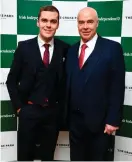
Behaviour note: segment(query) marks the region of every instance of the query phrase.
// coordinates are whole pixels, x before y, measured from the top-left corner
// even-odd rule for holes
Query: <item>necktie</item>
[[[86,47],[87,49],[87,45],[85,44],[84,43],[81,47],[81,52],[79,58],[79,64],[80,70],[82,68],[84,60],[85,52]]]
[[[49,63],[49,46],[51,45],[47,44],[44,44],[45,49],[43,57],[43,61],[46,67],[48,67]]]

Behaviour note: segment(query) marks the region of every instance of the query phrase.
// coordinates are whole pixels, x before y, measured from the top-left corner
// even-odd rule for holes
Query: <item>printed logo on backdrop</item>
[[[124,53],[124,56],[132,56],[132,53]]]
[[[11,14],[2,13],[4,14],[0,14],[0,18],[2,19],[6,19],[13,18],[15,16]]]
[[[10,13],[4,13],[0,14],[1,26],[1,33],[4,34],[17,34],[17,23],[16,14],[12,14],[12,12]]]
[[[132,86],[125,86],[125,89],[131,91],[132,91]]]
[[[120,21],[120,17],[99,17],[99,21],[101,22],[101,21],[105,22],[110,21]]]
[[[57,143],[56,147],[57,146],[61,148],[70,148],[70,144],[66,144],[62,143],[64,144],[60,143]]]
[[[80,2],[78,1],[73,1],[75,2],[69,1],[53,1],[52,4],[59,10],[60,14],[60,22],[59,29],[57,31],[56,35],[59,36],[79,36],[77,26],[77,15],[80,9],[81,9],[87,6],[87,1]],[[72,6],[77,6],[75,7]]]
[[[68,160],[69,162],[70,158],[70,151],[69,136],[69,132],[67,131],[60,131],[59,134],[56,147],[54,156],[54,160],[58,160],[56,161],[61,160]]]
[[[71,21],[77,21],[77,17],[75,16],[60,16],[60,20]]]
[[[131,116],[132,112],[132,106],[124,106],[123,112],[123,116],[122,123],[120,128],[116,133],[117,135],[131,138],[132,136],[132,120]]]
[[[123,118],[122,123],[131,124],[132,124],[132,120],[124,119]]]
[[[124,17],[128,20],[128,19],[131,20],[132,20],[132,16],[128,16]]]
[[[88,2],[88,6],[91,7],[95,8],[97,10],[99,19],[98,33],[103,36],[111,36],[109,37],[113,36],[118,37],[116,36],[121,36],[121,31],[122,15],[122,3],[124,2],[120,1],[104,1],[100,2]]]
[[[126,83],[125,88],[125,94],[124,105],[128,105],[132,106],[132,72],[126,72],[126,81],[125,85]],[[130,80],[129,81],[129,79],[130,79]]]
[[[121,43],[123,47],[124,54],[125,60],[125,65],[126,71],[128,71],[132,72],[132,37],[122,37],[121,39]]]
[[[24,34],[31,35],[38,34],[38,28],[36,24],[37,20],[38,14],[40,7],[47,5],[52,5],[52,1],[35,0],[30,1],[28,0],[21,0],[17,1],[18,5],[17,3],[18,9],[17,23],[18,29],[18,34]]]
[[[1,101],[1,113],[0,117],[1,121],[1,130],[2,132],[7,131],[16,131],[17,129],[17,121],[16,114],[14,110],[10,101]]]
[[[128,1],[124,1],[123,4],[123,12],[122,16],[123,14],[122,19],[122,32],[121,36],[124,37],[132,37],[132,29],[131,31],[132,23],[132,9],[131,11],[132,1],[130,0],[126,0]]]
[[[13,56],[14,58],[14,54],[17,44],[17,39],[16,41],[17,36],[15,35],[1,35],[1,51],[0,49],[1,57],[1,67],[4,68],[10,68],[12,62]]]
[[[1,151],[1,161],[17,161],[17,131],[10,131],[6,132],[1,132],[1,147],[0,145],[1,149],[0,147]]]
[[[132,142],[131,138],[123,137],[119,136],[115,136],[115,148],[114,157],[114,161],[132,161]]]
[[[1,149],[8,149],[14,147],[14,144],[1,144]]]
[[[117,149],[118,152],[121,153],[128,155],[128,156],[132,156],[132,151],[125,150],[121,149]]]
[[[3,82],[0,82],[0,85],[5,85],[7,83]]]
[[[6,53],[10,54],[8,53],[13,54],[15,51],[15,49],[9,49],[11,50],[5,49],[4,50],[0,50],[0,53],[4,53],[2,54]]]
[[[27,16],[29,15],[24,16],[26,15],[23,16],[19,15],[19,19],[28,20],[37,20],[39,18],[32,16]]]
[[[0,115],[1,120],[4,118],[15,118],[16,116],[16,114],[3,114],[5,115]]]
[[[1,33],[4,34],[17,34],[17,4],[16,0],[11,0],[11,5],[9,4],[9,0],[3,0],[1,4],[2,6],[2,10],[0,14],[1,26]]]

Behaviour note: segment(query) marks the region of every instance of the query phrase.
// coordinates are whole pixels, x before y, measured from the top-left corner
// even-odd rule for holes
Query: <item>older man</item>
[[[108,144],[109,136],[111,134],[118,129],[122,118],[122,108],[124,97],[124,89],[125,71],[123,54],[121,46],[119,43],[103,38],[97,34],[96,30],[98,26],[98,15],[95,9],[88,7],[81,9],[77,17],[78,26],[78,30],[81,38],[80,42],[77,43],[71,47],[68,53],[67,58],[66,66],[67,78],[67,99],[68,105],[70,109],[70,147],[71,149],[70,154],[71,160],[75,161],[79,160],[80,161],[89,160],[100,161],[104,160],[104,159]]]

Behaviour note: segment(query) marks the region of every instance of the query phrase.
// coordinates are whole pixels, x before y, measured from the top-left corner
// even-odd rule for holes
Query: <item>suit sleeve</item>
[[[11,101],[13,105],[13,106],[16,110],[22,107],[22,104],[20,100],[18,92],[18,88],[17,88],[18,86],[21,73],[22,65],[22,59],[21,44],[19,43],[17,48],[14,54],[14,58],[12,62],[12,64],[7,78],[6,85],[7,83],[7,87]]]
[[[124,94],[125,88],[125,65],[124,61],[123,52],[122,48],[120,44],[116,44],[115,48],[112,48],[112,61],[111,72],[110,83],[108,89],[109,89],[108,100],[108,108],[106,120],[106,124],[109,124],[113,126],[119,126],[121,122],[122,118],[123,110]]]

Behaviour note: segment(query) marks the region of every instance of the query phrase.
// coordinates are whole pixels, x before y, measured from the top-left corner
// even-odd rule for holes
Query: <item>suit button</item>
[[[77,111],[80,111],[79,107],[78,109],[77,107]]]

